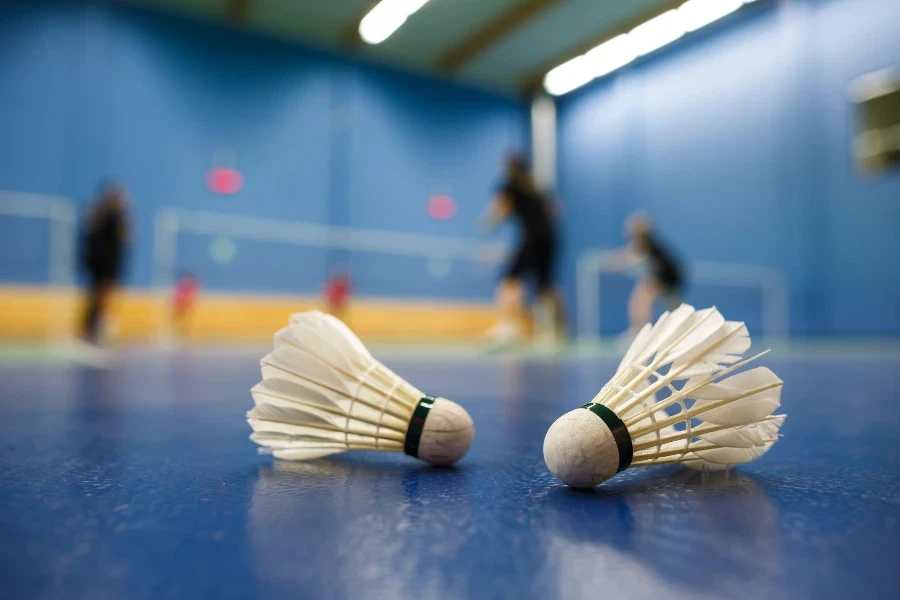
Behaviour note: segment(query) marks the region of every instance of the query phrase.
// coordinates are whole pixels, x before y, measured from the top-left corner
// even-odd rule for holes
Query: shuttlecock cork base
[[[578,488],[589,488],[597,485],[629,467],[633,458],[633,446],[626,427],[615,413],[602,405],[590,403],[561,416],[548,430],[544,443],[544,459],[551,472],[566,485]]]
[[[408,455],[422,460],[436,466],[448,466],[458,461],[467,453],[474,436],[474,427],[470,416],[461,406],[447,399],[426,396],[419,402],[412,416],[404,445],[404,452]]]

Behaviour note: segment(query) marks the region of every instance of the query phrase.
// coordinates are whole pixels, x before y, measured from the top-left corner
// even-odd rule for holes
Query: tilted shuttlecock
[[[750,461],[764,454],[776,441],[785,416],[772,414],[780,405],[782,381],[765,366],[729,375],[764,353],[740,361],[742,355],[750,346],[750,338],[744,323],[726,321],[715,308],[696,311],[690,305],[682,305],[670,313],[664,313],[654,325],[647,324],[636,337],[615,374],[591,402],[560,417],[547,431],[543,449],[546,465],[562,482],[574,487],[593,487],[628,467],[678,463],[697,468],[721,469]],[[658,400],[656,393],[666,389],[670,395]]]
[[[472,420],[463,408],[448,399],[427,396],[376,360],[346,325],[334,317],[315,311],[292,315],[289,326],[276,333],[273,351],[261,360],[262,381],[251,389],[255,407],[246,415],[253,432],[250,439],[280,459],[307,460],[351,450],[401,451],[435,465],[449,465],[464,457],[475,435]]]

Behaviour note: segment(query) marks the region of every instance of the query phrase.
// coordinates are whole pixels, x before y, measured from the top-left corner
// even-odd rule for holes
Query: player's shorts
[[[528,275],[532,275],[536,278],[538,290],[542,291],[550,289],[553,285],[554,267],[556,251],[556,243],[552,238],[542,239],[532,239],[526,238],[515,253],[505,273],[506,278],[523,278]]]

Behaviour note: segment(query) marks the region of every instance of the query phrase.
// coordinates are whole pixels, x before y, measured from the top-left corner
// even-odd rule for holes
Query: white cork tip
[[[563,415],[552,424],[545,437],[543,449],[544,459],[549,470],[566,485],[577,488],[592,488],[616,474],[619,463],[619,452],[614,436],[604,421],[594,413],[583,408],[578,408]]]
[[[472,419],[465,409],[454,402],[443,398],[437,398],[431,408],[425,421],[418,447],[418,458],[436,466],[445,466],[453,464],[465,456],[471,445],[474,435],[474,427]]]

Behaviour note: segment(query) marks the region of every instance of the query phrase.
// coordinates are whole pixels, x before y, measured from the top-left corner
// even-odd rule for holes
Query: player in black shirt
[[[527,161],[522,156],[511,156],[506,162],[504,183],[489,208],[488,224],[491,228],[510,217],[519,224],[521,234],[518,248],[511,258],[498,288],[497,299],[502,321],[491,331],[492,336],[503,342],[512,341],[520,335],[518,322],[524,302],[524,278],[530,275],[535,279],[539,300],[536,321],[541,332],[555,336],[557,327],[562,315],[561,303],[553,284],[553,274],[557,248],[557,236],[554,210],[548,198],[537,189],[530,174]]]
[[[640,267],[644,269],[644,276],[635,286],[629,300],[629,310],[630,332],[634,335],[651,319],[654,304],[657,298],[663,297],[671,309],[677,307],[681,302],[683,279],[682,269],[672,254],[660,241],[654,231],[650,220],[642,213],[635,213],[626,222],[626,233],[630,239],[629,245],[622,251],[618,252],[614,264],[623,270],[627,268]]]
[[[129,230],[126,195],[124,190],[116,185],[107,185],[88,216],[82,243],[82,261],[89,280],[89,297],[84,317],[83,328],[84,339],[91,343],[96,343],[99,336],[99,326],[109,303],[109,298],[121,278]]]

